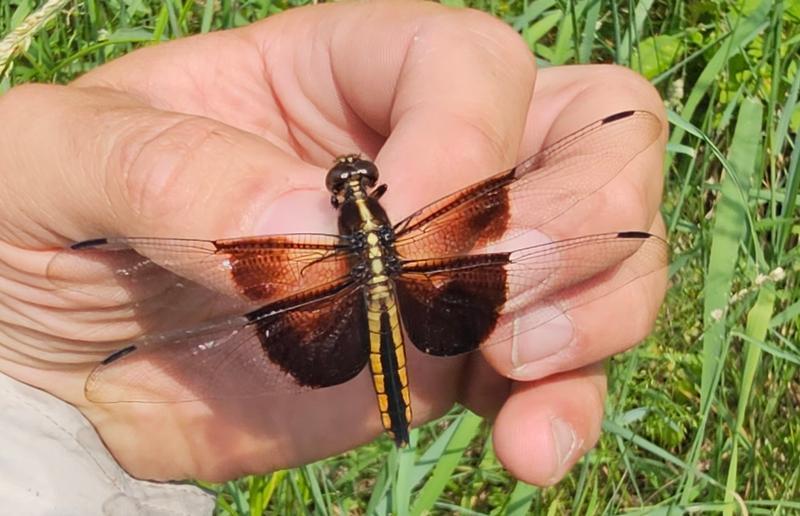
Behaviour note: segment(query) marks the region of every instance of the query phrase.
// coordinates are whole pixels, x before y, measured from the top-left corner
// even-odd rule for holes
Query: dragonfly
[[[662,126],[653,113],[632,110],[616,113],[591,123],[549,146],[510,169],[488,177],[429,204],[394,224],[379,201],[387,191],[373,162],[355,153],[337,158],[324,180],[338,218],[338,234],[301,233],[212,240],[135,237],[103,237],[80,242],[57,254],[48,267],[48,275],[62,285],[107,301],[107,307],[130,315],[130,339],[108,343],[109,351],[90,373],[85,384],[85,398],[96,403],[169,403],[296,393],[343,384],[369,367],[382,427],[400,448],[408,444],[413,406],[405,351],[409,343],[427,355],[446,358],[486,350],[520,337],[557,316],[601,297],[665,266],[668,254],[666,241],[645,231],[628,230],[532,243],[524,237],[557,219],[611,181],[637,156],[656,141]],[[526,314],[524,328],[517,323]]]

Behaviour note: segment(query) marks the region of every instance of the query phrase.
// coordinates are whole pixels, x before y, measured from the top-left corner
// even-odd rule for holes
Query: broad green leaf
[[[682,50],[682,45],[678,38],[668,35],[657,35],[640,41],[635,49],[631,64],[643,75],[647,78],[651,79],[664,72],[672,66]]]
[[[530,514],[530,508],[534,498],[539,490],[537,487],[518,481],[517,481],[508,501],[504,514],[507,516],[522,516]]]

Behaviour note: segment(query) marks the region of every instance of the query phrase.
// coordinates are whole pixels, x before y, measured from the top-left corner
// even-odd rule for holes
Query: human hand
[[[217,480],[309,462],[373,439],[381,429],[368,377],[309,394],[227,402],[223,413],[208,410],[207,404],[93,404],[84,398],[84,381],[95,364],[109,352],[91,341],[124,343],[122,325],[131,315],[123,310],[90,311],[72,296],[52,290],[45,274],[55,247],[101,235],[137,235],[204,238],[294,232],[335,232],[335,218],[322,183],[325,168],[337,154],[359,150],[375,159],[391,191],[381,201],[395,221],[430,201],[513,164],[589,122],[622,110],[643,109],[662,115],[660,99],[644,80],[622,68],[570,66],[535,71],[528,49],[510,29],[482,14],[422,3],[373,3],[320,6],[295,10],[239,30],[200,36],[141,50],[91,72],[68,87],[32,86],[17,88],[0,99],[4,133],[0,139],[0,287],[3,341],[0,370],[76,405],[87,415],[119,462],[135,476],[162,479],[190,477]],[[569,314],[574,327],[569,345],[516,372],[513,386],[476,356],[468,364],[410,363],[415,424],[437,418],[457,400],[484,414],[495,414],[496,455],[517,478],[536,484],[554,483],[598,439],[606,381],[598,361],[635,344],[649,331],[665,288],[664,274],[652,274]],[[664,230],[658,214],[665,129],[659,141],[637,157],[614,182],[541,230],[554,239],[624,229]]]

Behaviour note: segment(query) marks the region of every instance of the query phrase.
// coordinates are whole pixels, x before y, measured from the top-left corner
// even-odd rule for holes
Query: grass
[[[420,451],[395,451],[387,440],[380,440],[338,457],[294,470],[217,485],[219,514],[404,514],[443,513],[468,514],[676,514],[687,512],[790,514],[800,513],[800,345],[798,341],[800,306],[797,193],[800,185],[800,3],[751,0],[644,0],[633,2],[591,0],[473,1],[447,0],[447,5],[468,5],[492,13],[517,29],[543,63],[615,62],[640,71],[661,90],[672,122],[663,210],[673,248],[670,274],[673,283],[654,334],[637,349],[610,360],[610,390],[602,441],[559,486],[542,490],[514,481],[502,469],[492,453],[489,426],[474,415],[457,409],[440,421],[413,432]],[[25,82],[66,82],[78,74],[149,43],[238,26],[304,2],[260,0],[218,1],[89,0],[70,3],[14,48],[15,56],[0,77],[0,91]],[[37,7],[29,0],[0,2],[0,34],[7,34]]]

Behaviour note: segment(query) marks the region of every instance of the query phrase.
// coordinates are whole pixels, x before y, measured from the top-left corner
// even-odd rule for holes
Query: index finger
[[[19,248],[39,248],[63,245],[68,242],[100,236],[128,235],[214,238],[252,232],[259,221],[259,211],[291,184],[292,174],[317,169],[290,156],[260,137],[207,118],[155,109],[123,93],[105,89],[36,85],[14,88],[0,99],[0,116],[5,122],[0,139],[0,181],[4,185],[0,192],[0,238]]]
[[[354,146],[373,157],[392,188],[383,201],[396,219],[458,187],[515,164],[535,79],[534,58],[520,37],[505,24],[485,14],[467,9],[454,9],[431,3],[372,3],[328,5],[308,12],[295,11],[273,19],[274,25],[253,26],[250,36],[265,48],[263,59],[271,77],[273,68],[283,63],[316,75],[298,76],[298,85],[304,86],[313,81],[324,88],[309,91],[307,99],[291,99],[285,108],[293,113],[301,113],[310,100],[315,109],[325,112],[329,121],[350,131],[348,137],[339,135],[320,144],[332,155],[352,152]],[[292,50],[293,60],[286,62],[286,44],[273,36],[308,31],[309,16],[316,16],[313,45],[327,46],[328,56],[319,56],[304,42]],[[320,73],[318,61],[324,58],[330,74]],[[319,161],[321,154],[311,147],[311,161]],[[273,87],[283,92],[286,86],[273,81]]]

